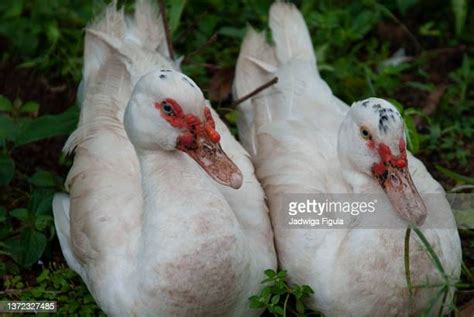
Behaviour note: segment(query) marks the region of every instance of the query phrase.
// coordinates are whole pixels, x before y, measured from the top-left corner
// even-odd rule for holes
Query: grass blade
[[[171,34],[173,35],[176,31],[179,25],[181,16],[186,3],[186,0],[174,0],[170,2],[169,3],[170,7],[168,12],[169,16],[169,25]]]
[[[426,238],[425,236],[418,227],[413,227],[413,230],[417,235],[425,247],[433,262],[437,270],[440,272],[447,282],[449,282],[448,276],[447,275],[445,271],[439,258],[429,242]]]
[[[455,180],[456,182],[460,182],[465,183],[470,185],[474,185],[474,178],[469,177],[461,175],[443,167],[439,165],[435,164],[437,170],[439,171],[446,176],[451,178]]]
[[[443,311],[447,298],[449,291],[449,287],[445,287],[443,288],[444,294],[441,303],[440,310],[439,308],[438,316],[442,317],[443,315]]]
[[[466,0],[451,0],[451,5],[453,12],[455,20],[455,31],[457,36],[461,35],[466,20],[467,8]]]
[[[404,259],[405,273],[407,285],[409,291],[410,299],[412,296],[412,284],[411,280],[410,263],[410,257],[409,252],[410,254],[409,245],[411,232],[411,228],[409,226],[406,230],[405,236],[404,253]]]

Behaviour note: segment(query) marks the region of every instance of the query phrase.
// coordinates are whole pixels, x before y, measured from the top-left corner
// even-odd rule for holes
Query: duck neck
[[[176,237],[182,237],[184,233],[181,216],[189,211],[184,205],[183,199],[180,199],[180,191],[183,186],[182,182],[176,181],[178,171],[176,170],[177,162],[179,157],[175,151],[153,151],[136,149],[136,151],[140,166],[142,203],[141,230],[136,242],[137,266],[141,276],[150,276],[154,274],[158,262],[169,253],[168,249],[176,243],[182,242]],[[146,287],[150,281],[141,281],[142,287]],[[174,166],[175,170],[169,170]]]
[[[363,193],[378,192],[376,185],[372,177],[368,175],[355,170],[352,168],[345,167],[341,163],[342,173],[345,180],[350,186],[352,189],[353,193],[358,194]]]
[[[186,187],[182,182],[176,181],[179,177],[180,171],[175,167],[185,165],[180,162],[184,157],[175,151],[157,151],[137,150],[137,155],[140,163],[142,194],[143,198],[142,231],[141,239],[144,255],[156,256],[156,250],[160,249],[164,239],[169,235],[171,230],[175,233],[182,229],[180,224],[185,216],[193,213],[196,207],[185,202],[193,197],[186,197]]]
[[[180,236],[184,240],[189,238],[190,230],[192,223],[191,219],[195,219],[206,213],[211,213],[215,209],[226,213],[227,204],[214,186],[209,178],[202,172],[197,164],[183,153],[176,151],[137,151],[140,164],[143,201],[142,232],[142,251],[145,255],[156,256],[156,251],[169,247],[170,239],[176,241]],[[209,208],[213,203],[216,208]],[[192,241],[187,243],[191,245]]]
[[[166,153],[162,152],[142,150],[143,151],[138,150],[137,153],[140,164],[141,180],[143,200],[144,206],[143,205],[144,214],[143,216],[144,226],[151,225],[156,225],[159,220],[158,212],[154,212],[155,210],[159,210],[162,202],[160,202],[162,194],[161,193],[161,187],[158,180],[162,178],[161,174],[165,173],[163,166],[166,161]]]

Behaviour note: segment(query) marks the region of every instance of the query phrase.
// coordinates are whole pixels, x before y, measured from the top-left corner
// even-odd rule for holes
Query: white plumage
[[[441,304],[440,287],[414,289],[414,302],[410,303],[404,268],[404,237],[407,219],[415,223],[423,224],[422,230],[438,255],[450,280],[455,282],[460,276],[461,256],[460,242],[451,211],[442,188],[430,175],[420,161],[408,153],[408,162],[395,160],[405,155],[403,122],[395,108],[384,100],[373,98],[354,104],[351,108],[333,95],[329,87],[319,75],[309,33],[302,17],[294,5],[278,2],[271,6],[269,20],[274,46],[267,44],[263,33],[249,29],[242,45],[236,69],[234,96],[239,98],[277,75],[279,82],[240,105],[239,135],[244,145],[251,154],[257,175],[266,193],[271,215],[280,267],[287,270],[290,281],[312,286],[315,292],[309,304],[329,316],[405,316],[419,313],[430,305],[436,314]],[[324,193],[330,196],[338,193],[361,194],[370,193],[382,198],[378,205],[386,222],[399,229],[360,229],[354,228],[336,229],[290,229],[287,223],[289,215],[281,204],[282,196],[289,193]],[[410,242],[411,273],[414,285],[438,285],[444,281],[418,239],[412,235]],[[375,179],[376,165],[383,156],[382,144],[386,144],[391,151],[388,162],[381,165],[381,180]],[[401,194],[389,186],[392,181],[408,185],[403,190],[406,199],[400,199]],[[443,228],[433,227],[440,218],[445,222]],[[447,302],[453,297],[452,287]],[[440,199],[428,199],[434,195]]]
[[[66,152],[75,151],[75,160],[65,184],[70,194],[57,194],[53,202],[55,224],[63,253],[70,267],[81,276],[99,305],[108,314],[116,316],[252,316],[259,313],[248,308],[248,297],[259,291],[264,269],[276,267],[272,235],[262,189],[255,177],[254,170],[247,153],[237,142],[215,112],[210,109],[216,125],[214,130],[206,126],[205,132],[216,142],[215,129],[220,135],[220,144],[228,156],[218,154],[221,165],[231,170],[221,171],[194,149],[182,147],[183,151],[175,150],[182,142],[176,138],[186,129],[174,124],[173,117],[163,113],[170,108],[163,98],[172,98],[186,113],[203,122],[209,122],[205,109],[208,105],[198,87],[192,80],[178,72],[178,65],[169,59],[161,22],[151,1],[137,1],[134,17],[127,17],[112,4],[86,31],[83,83],[79,98],[82,102],[79,126],[69,139],[65,147]],[[243,185],[237,190],[218,184],[215,180],[238,188],[243,177]],[[219,144],[210,142],[204,150],[218,149]],[[200,132],[198,141],[209,138]],[[242,176],[234,166],[239,166]]]

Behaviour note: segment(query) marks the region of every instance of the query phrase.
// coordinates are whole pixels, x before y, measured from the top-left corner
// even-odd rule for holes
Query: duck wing
[[[107,257],[113,262],[116,256],[130,256],[134,251],[134,244],[141,228],[141,216],[143,209],[139,163],[133,147],[128,138],[123,125],[123,115],[135,83],[144,73],[155,67],[163,67],[177,69],[178,65],[169,59],[162,25],[157,15],[157,11],[150,1],[137,1],[134,17],[124,15],[123,9],[117,10],[115,2],[110,5],[86,29],[84,57],[83,80],[78,98],[82,102],[79,124],[66,143],[64,150],[67,153],[75,152],[74,162],[66,181],[66,187],[71,195],[57,194],[54,199],[53,208],[55,223],[63,252],[70,267],[80,274],[89,287],[92,282],[87,276],[88,269],[101,270],[100,262],[107,267]]]

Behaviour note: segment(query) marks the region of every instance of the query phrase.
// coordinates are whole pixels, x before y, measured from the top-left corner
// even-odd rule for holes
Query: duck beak
[[[211,177],[217,182],[223,185],[237,189],[241,187],[243,179],[242,173],[236,165],[226,154],[222,149],[220,143],[213,141],[208,137],[200,135],[195,138],[193,143],[185,142],[181,142],[178,139],[177,149],[178,149],[186,153],[198,163],[208,174]]]
[[[389,164],[386,168],[386,172],[382,175],[376,176],[379,183],[387,195],[392,205],[401,218],[413,224],[420,226],[424,223],[427,215],[426,207],[423,200],[417,190],[414,184],[407,166],[400,168]]]

